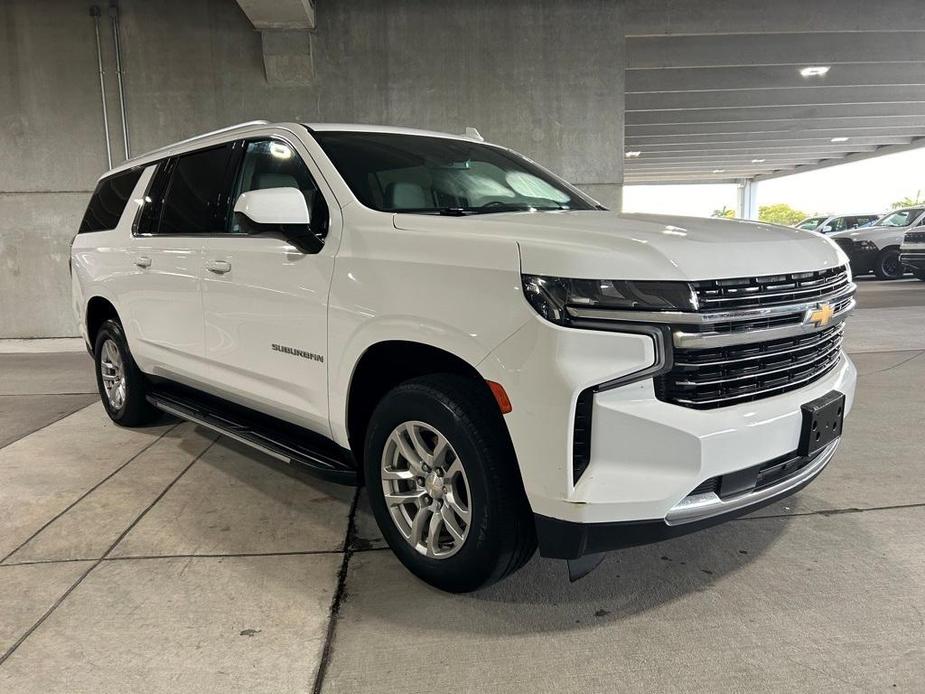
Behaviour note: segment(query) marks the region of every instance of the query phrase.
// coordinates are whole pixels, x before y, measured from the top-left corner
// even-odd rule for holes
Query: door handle
[[[151,266],[152,262],[151,258],[146,256],[140,256],[135,259],[135,265],[141,268],[147,268]]]
[[[231,270],[231,266],[230,262],[219,260],[211,260],[206,263],[206,268],[211,272],[218,274],[225,274]]]

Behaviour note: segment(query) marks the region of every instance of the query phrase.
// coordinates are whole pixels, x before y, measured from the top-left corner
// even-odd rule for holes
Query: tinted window
[[[104,178],[98,184],[93,194],[80,226],[79,233],[107,230],[115,229],[129,198],[142,173],[142,169],[135,169]]]
[[[326,234],[327,208],[323,197],[303,160],[288,144],[274,140],[247,142],[244,159],[238,178],[233,199],[237,199],[241,193],[262,189],[291,187],[300,191],[305,198],[307,206],[311,213],[312,231],[321,238]],[[241,233],[240,220],[232,218],[230,228],[233,233]]]
[[[825,217],[814,217],[803,220],[796,225],[796,228],[807,230],[814,230],[823,222],[828,218]]]
[[[885,215],[878,220],[876,226],[903,227],[911,225],[925,210],[925,208],[912,208],[899,210]]]
[[[315,133],[315,137],[351,189],[364,205],[377,210],[428,213],[447,211],[462,213],[486,213],[533,209],[594,209],[593,205],[561,181],[518,155],[504,149],[465,140],[404,134],[322,131]]]
[[[158,232],[168,234],[215,233],[224,231],[228,212],[229,201],[227,179],[232,146],[229,144],[180,156],[173,165],[163,202]]]

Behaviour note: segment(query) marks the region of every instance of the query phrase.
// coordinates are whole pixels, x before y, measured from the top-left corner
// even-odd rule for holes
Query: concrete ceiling
[[[685,2],[681,0],[629,0],[627,11],[625,149],[640,155],[625,160],[625,183],[727,182],[748,178],[766,178],[925,145],[925,3],[920,0],[781,0],[773,3],[760,0]],[[802,77],[799,69],[809,66],[829,66],[825,76]]]

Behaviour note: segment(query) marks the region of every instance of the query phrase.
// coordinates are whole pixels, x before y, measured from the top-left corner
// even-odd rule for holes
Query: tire
[[[364,470],[371,505],[381,532],[401,562],[418,577],[441,590],[458,593],[471,591],[495,582],[520,569],[536,551],[535,527],[517,467],[514,451],[495,401],[478,381],[451,374],[439,374],[413,379],[394,388],[379,402],[372,414],[365,441]],[[443,436],[447,444],[442,455],[431,456],[433,465],[421,468],[422,458],[411,437],[416,434],[419,445],[432,453]],[[386,486],[392,495],[400,493],[416,500],[390,506],[386,501]],[[417,530],[413,520],[426,511]],[[396,476],[384,480],[384,474]]]
[[[149,424],[158,419],[161,413],[146,400],[147,386],[146,379],[133,360],[121,324],[115,319],[106,320],[97,333],[94,344],[94,358],[97,384],[101,399],[108,415],[117,424],[127,427],[135,427]]]
[[[880,252],[875,260],[873,270],[878,279],[883,280],[894,280],[901,279],[904,274],[904,269],[899,260],[900,252],[898,248],[887,248]]]
[[[925,281],[925,270],[915,270],[914,275],[916,278],[922,281]]]

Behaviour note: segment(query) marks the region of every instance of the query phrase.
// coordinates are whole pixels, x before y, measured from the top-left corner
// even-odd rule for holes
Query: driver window
[[[312,231],[322,239],[327,231],[327,206],[307,167],[298,154],[286,143],[276,140],[247,142],[243,162],[238,177],[233,199],[236,200],[242,193],[263,189],[289,187],[298,189],[305,198],[312,220]],[[230,233],[243,233],[233,216],[229,220]]]

